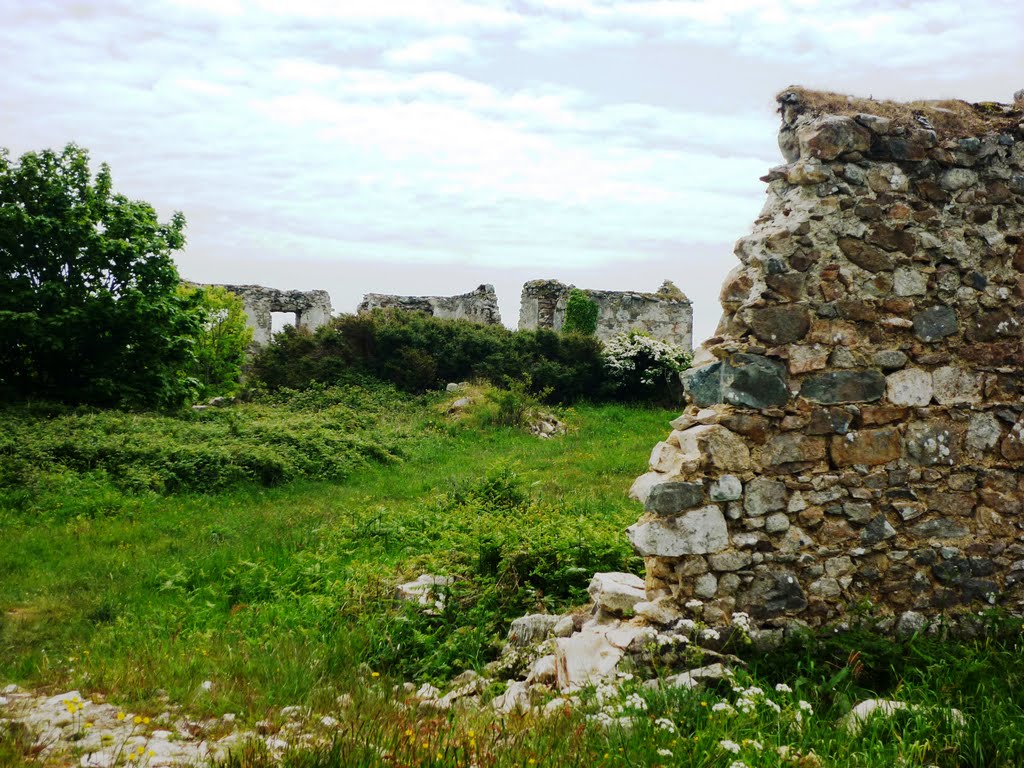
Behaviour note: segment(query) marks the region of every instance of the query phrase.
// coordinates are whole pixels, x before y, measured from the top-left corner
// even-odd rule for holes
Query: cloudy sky
[[[180,209],[188,218],[188,245],[177,261],[186,279],[330,290],[337,311],[353,311],[363,293],[459,294],[487,281],[497,287],[505,324],[515,325],[522,281],[548,276],[592,288],[652,290],[669,277],[695,302],[695,338],[710,336],[718,319],[717,288],[734,262],[731,243],[747,232],[764,199],[760,175],[779,162],[773,95],[790,83],[885,98],[957,98],[1008,101],[1024,83],[1024,2],[1009,0],[606,0],[0,0],[0,144],[15,154],[74,141],[111,166],[117,191],[153,203],[164,217]]]

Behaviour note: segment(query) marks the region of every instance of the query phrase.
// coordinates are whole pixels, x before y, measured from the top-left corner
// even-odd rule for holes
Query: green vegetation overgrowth
[[[157,717],[170,699],[198,717],[237,712],[241,723],[282,722],[281,708],[297,704],[337,719],[333,737],[324,747],[291,748],[279,763],[255,743],[223,762],[221,768],[380,766],[801,766],[1016,766],[1024,763],[1024,639],[1021,624],[979,615],[977,638],[956,640],[924,634],[895,642],[865,630],[801,637],[773,652],[734,647],[747,663],[734,680],[699,690],[648,690],[637,679],[579,692],[578,706],[554,708],[549,716],[496,715],[486,708],[439,713],[418,709],[399,683],[440,682],[493,660],[511,619],[529,611],[564,611],[585,602],[585,586],[594,570],[643,570],[621,533],[639,511],[623,494],[674,412],[619,404],[582,405],[556,413],[570,427],[566,436],[539,441],[501,414],[530,414],[538,402],[523,389],[503,392],[483,385],[449,395],[410,396],[386,387],[352,385],[270,393],[255,402],[174,417],[38,405],[3,410],[0,502],[0,680],[52,691],[79,689]],[[856,702],[877,697],[898,699],[914,707],[890,719],[873,718],[855,735],[836,724]],[[427,572],[452,579],[433,612],[395,599],[395,586]],[[37,766],[32,740],[17,728],[0,727],[0,765]],[[261,448],[294,469],[275,478],[240,469]],[[200,472],[182,470],[200,448],[226,447],[234,459]],[[474,402],[455,418],[448,413],[453,400],[468,394]],[[500,680],[483,697],[501,693]]]
[[[438,319],[417,311],[375,310],[364,314],[339,316],[313,333],[290,327],[280,334],[255,358],[250,371],[251,386],[272,391],[282,387],[300,389],[312,382],[331,386],[365,376],[388,382],[406,392],[421,393],[453,382],[483,380],[508,390],[519,384],[523,391],[550,403],[569,404],[583,400],[652,403],[675,407],[681,402],[680,372],[690,365],[688,351],[637,331],[627,331],[605,344],[584,332],[555,333],[549,330],[513,331],[500,326],[486,326],[464,320]],[[575,331],[587,331],[590,322],[581,317]]]

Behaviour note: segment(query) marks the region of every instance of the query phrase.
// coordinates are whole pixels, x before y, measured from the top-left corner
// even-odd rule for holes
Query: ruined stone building
[[[248,326],[253,329],[253,345],[263,345],[268,344],[272,336],[272,312],[294,313],[295,319],[294,327],[313,330],[327,323],[332,315],[331,299],[328,293],[322,290],[306,291],[290,290],[286,291],[254,285],[219,285],[225,289],[239,296],[242,300]]]
[[[487,325],[501,325],[501,319],[494,287],[487,283],[466,294],[445,297],[435,296],[402,296],[372,293],[365,295],[357,310],[360,314],[379,308],[386,309],[391,308],[412,311],[421,311],[438,318],[453,319],[463,319]]]
[[[635,548],[646,560],[647,611],[653,620],[668,621],[696,598],[708,623],[724,623],[735,610],[750,613],[763,628],[798,619],[816,626],[841,618],[851,606],[867,601],[901,628],[913,630],[927,617],[999,606],[1019,612],[1024,608],[1024,123],[1024,100],[1008,105],[953,102],[896,104],[793,89],[780,94],[782,165],[767,172],[767,201],[750,235],[738,240],[737,263],[720,291],[723,314],[715,336],[700,346],[686,380],[688,406],[650,456],[650,471],[636,481],[631,494],[644,503],[644,516],[628,532]]]
[[[644,331],[659,339],[681,345],[687,350],[692,349],[692,306],[688,299],[674,284],[666,280],[656,293],[606,291],[585,289],[584,294],[598,305],[597,338],[605,341],[618,333],[635,329]],[[526,283],[522,291],[519,322],[519,330],[535,330],[541,327],[561,332],[564,322],[566,305],[573,286],[554,280],[535,280]]]

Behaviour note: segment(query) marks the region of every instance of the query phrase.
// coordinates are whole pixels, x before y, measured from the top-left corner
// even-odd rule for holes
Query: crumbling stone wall
[[[297,327],[313,330],[327,323],[332,315],[332,308],[329,294],[324,290],[305,291],[291,290],[287,291],[255,285],[220,285],[225,289],[239,296],[242,300],[248,326],[253,329],[253,345],[263,345],[269,343],[272,336],[272,312],[295,313]]]
[[[599,313],[595,335],[602,340],[607,340],[618,333],[634,329],[642,330],[659,339],[679,344],[688,350],[692,348],[692,306],[686,296],[667,279],[656,293],[603,291],[584,289],[584,293],[597,304]],[[521,298],[519,330],[535,330],[542,327],[560,332],[564,323],[566,306],[571,286],[555,280],[534,280],[524,284]]]
[[[501,321],[496,295],[493,285],[485,284],[468,293],[449,297],[427,296],[401,296],[371,293],[365,295],[357,310],[360,314],[379,308],[394,308],[409,311],[422,311],[437,318],[456,319],[464,319],[487,325],[499,325]]]
[[[689,403],[630,492],[646,509],[628,535],[646,563],[647,614],[662,622],[679,615],[683,603],[698,598],[709,623],[725,622],[733,611],[746,611],[765,628],[797,618],[816,626],[836,620],[865,599],[905,629],[916,629],[928,617],[998,605],[1019,613],[1024,604],[1024,99],[1013,106],[957,102],[892,104],[791,89],[781,94],[780,146],[787,163],[767,173],[767,202],[751,233],[736,244],[737,264],[720,291],[723,316],[715,335],[698,350],[685,382]]]

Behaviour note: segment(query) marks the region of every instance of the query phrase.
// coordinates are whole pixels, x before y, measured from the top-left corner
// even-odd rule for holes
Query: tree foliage
[[[114,193],[109,168],[104,164],[92,178],[87,151],[70,143],[59,153],[49,150],[30,152],[13,162],[7,150],[0,150],[0,390],[10,396],[28,396],[107,405],[171,407],[187,398],[193,385],[184,371],[192,358],[192,346],[202,318],[196,297],[178,294],[179,277],[170,254],[184,245],[184,215],[175,212],[168,223],[160,223],[152,206]]]
[[[246,353],[253,336],[252,328],[248,327],[242,299],[221,286],[204,286],[200,288],[182,285],[178,291],[185,297],[196,296],[204,315],[202,330],[198,336],[193,350],[194,358],[187,368],[188,374],[198,382],[200,397],[205,398],[232,394],[238,389]]]
[[[582,289],[572,288],[569,293],[566,306],[564,323],[562,329],[564,333],[578,333],[583,335],[592,336],[596,332],[599,309],[597,303],[589,297]]]

